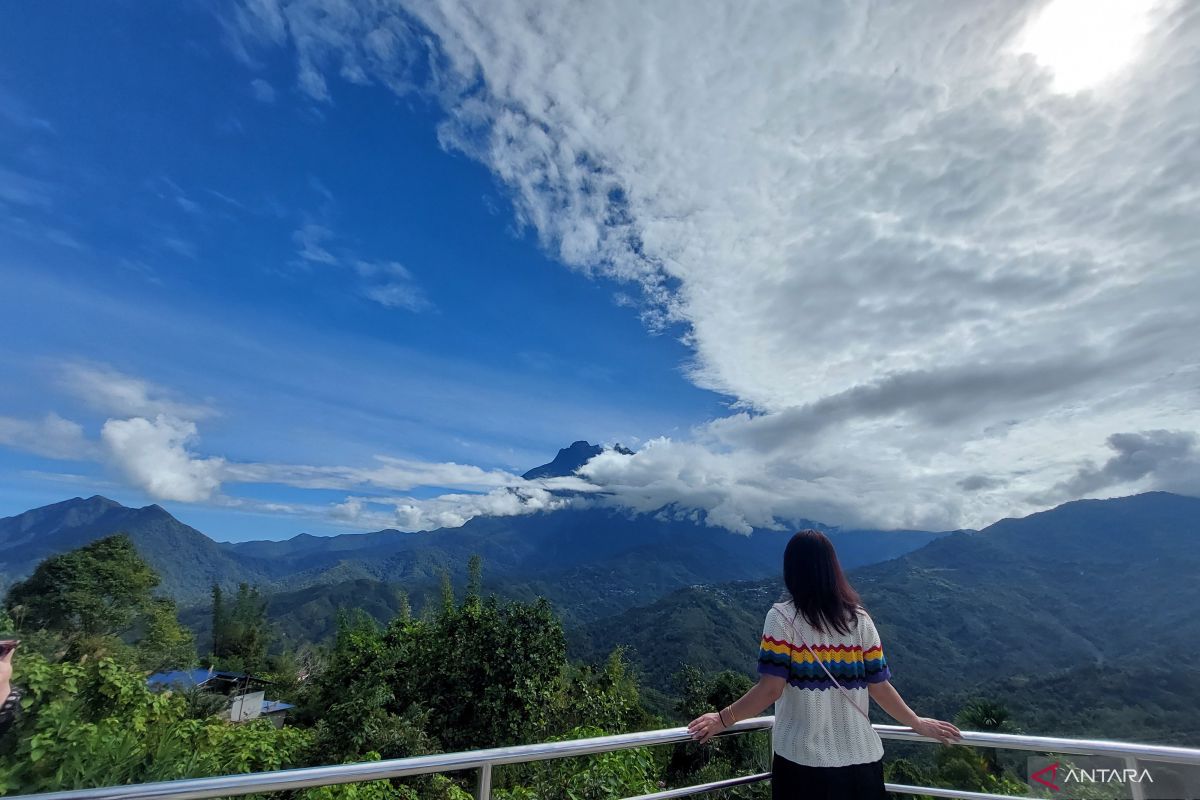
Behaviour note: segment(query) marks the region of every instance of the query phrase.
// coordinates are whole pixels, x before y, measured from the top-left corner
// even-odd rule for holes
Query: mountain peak
[[[605,448],[600,445],[594,445],[585,440],[577,440],[567,447],[560,450],[552,461],[527,471],[522,477],[528,480],[542,478],[571,476],[582,466],[596,456],[604,452]],[[632,455],[633,451],[617,443],[611,450],[624,455]]]
[[[583,439],[574,442],[568,447],[561,449],[552,461],[527,471],[522,477],[528,480],[542,478],[570,476],[580,467],[593,457],[603,452],[603,448],[598,445],[593,445]]]

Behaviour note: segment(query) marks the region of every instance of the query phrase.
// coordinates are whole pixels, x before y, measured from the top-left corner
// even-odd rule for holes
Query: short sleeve
[[[777,676],[787,679],[791,675],[792,649],[787,624],[779,612],[773,607],[767,614],[760,643],[757,667],[757,673]]]
[[[867,683],[881,683],[893,677],[891,671],[883,651],[880,636],[870,616],[864,612],[860,619],[863,654],[865,673],[865,679]]]

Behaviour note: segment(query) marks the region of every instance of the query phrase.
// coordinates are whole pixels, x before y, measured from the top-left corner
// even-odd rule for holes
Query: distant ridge
[[[28,574],[43,558],[82,546],[97,539],[120,532],[128,534],[139,551],[161,575],[163,590],[182,600],[197,599],[207,595],[213,582],[232,587],[241,581],[262,582],[267,578],[254,559],[236,558],[203,533],[179,521],[157,504],[136,508],[128,508],[106,497],[96,495],[86,499],[77,497],[0,520],[0,572],[6,585]]]
[[[319,637],[325,623],[318,609],[345,602],[369,582],[398,585],[415,595],[435,590],[444,571],[461,584],[470,555],[482,555],[488,581],[513,596],[550,598],[572,620],[593,619],[651,601],[679,587],[722,580],[762,578],[778,573],[782,550],[790,531],[765,529],[745,536],[702,524],[703,517],[668,508],[657,514],[637,514],[618,508],[575,508],[512,517],[478,517],[457,528],[407,534],[393,530],[325,536],[302,534],[283,541],[216,542],[155,505],[133,510],[101,496],[58,503],[0,520],[0,577],[6,585],[28,574],[42,558],[123,531],[162,577],[162,589],[186,605],[206,603],[213,582],[230,588],[243,580],[273,593],[287,594],[279,606],[302,612],[305,622],[296,626],[297,633]],[[917,531],[828,531],[838,544],[843,563],[852,566],[892,558],[939,538],[940,533]],[[582,440],[560,451],[554,460],[525,474],[545,477],[569,475],[605,449]],[[377,598],[376,609],[388,608],[397,592],[383,585],[364,591]],[[614,452],[631,453],[618,445]]]

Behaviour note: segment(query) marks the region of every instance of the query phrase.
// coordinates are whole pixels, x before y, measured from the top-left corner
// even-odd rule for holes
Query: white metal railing
[[[465,770],[477,770],[476,798],[490,800],[493,766],[587,755],[633,748],[693,741],[686,727],[573,740],[467,751],[370,762],[56,792],[18,796],[10,800],[197,800]],[[963,731],[960,744],[979,747],[1124,758],[1130,769],[1142,761],[1200,766],[1200,749],[1118,742]],[[660,800],[682,797],[771,779],[768,772],[657,792],[628,800]],[[1013,800],[1012,796],[889,783],[885,785],[889,792],[968,800]],[[874,725],[875,730],[886,740],[936,742],[902,726]],[[772,728],[773,717],[760,717],[741,721],[721,733],[720,737]]]

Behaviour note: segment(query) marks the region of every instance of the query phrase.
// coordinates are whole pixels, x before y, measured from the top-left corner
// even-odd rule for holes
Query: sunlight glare
[[[1073,93],[1092,88],[1113,77],[1134,60],[1149,29],[1153,0],[1051,0],[1024,30],[1016,47],[1017,51],[1032,54],[1040,64],[1053,71],[1053,89],[1065,93]]]

